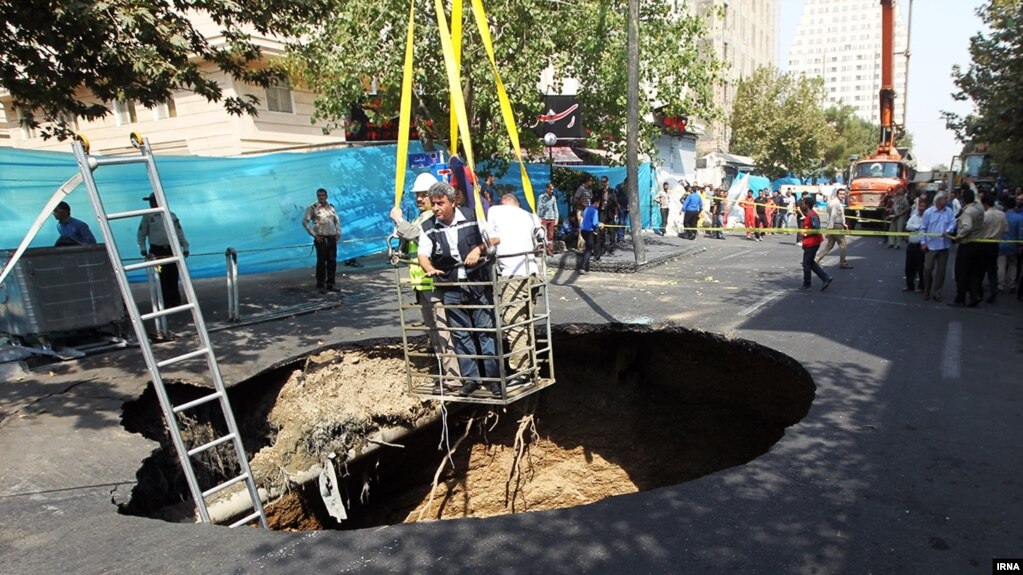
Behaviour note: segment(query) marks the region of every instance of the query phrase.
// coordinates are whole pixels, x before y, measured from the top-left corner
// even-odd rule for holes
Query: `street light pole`
[[[548,163],[549,169],[549,182],[553,184],[553,147],[557,144],[558,140],[557,135],[552,132],[549,132],[544,135],[543,140],[548,149],[549,155],[549,159]]]

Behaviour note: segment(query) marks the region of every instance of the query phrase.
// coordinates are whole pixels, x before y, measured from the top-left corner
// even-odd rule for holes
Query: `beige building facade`
[[[148,138],[155,151],[170,154],[205,156],[229,156],[337,145],[346,142],[343,129],[325,135],[323,123],[312,123],[315,94],[295,86],[282,86],[266,89],[238,82],[211,64],[204,69],[207,76],[216,80],[222,88],[224,97],[254,95],[260,100],[258,116],[228,114],[220,102],[209,102],[201,96],[188,92],[176,92],[164,104],[150,109],[133,102],[104,102],[112,113],[98,120],[69,119],[73,129],[89,138],[92,153],[103,154],[131,151],[129,136],[134,131]],[[7,138],[0,137],[0,144],[23,149],[58,151],[69,151],[68,142],[42,138],[40,131],[20,125],[21,112],[14,108],[9,94],[0,91],[0,99]],[[195,15],[192,22],[213,45],[223,41],[216,26],[206,18]],[[274,38],[257,37],[265,59],[281,57],[284,52],[284,43]]]
[[[738,84],[742,80],[751,76],[756,69],[765,66],[777,66],[775,51],[777,28],[777,0],[687,0],[700,14],[713,14],[711,33],[708,40],[710,49],[728,66],[723,74],[724,82],[715,88],[715,103],[723,113],[724,119],[706,125],[705,132],[697,141],[697,156],[703,156],[713,151],[728,152],[731,135],[728,118],[731,113]]]

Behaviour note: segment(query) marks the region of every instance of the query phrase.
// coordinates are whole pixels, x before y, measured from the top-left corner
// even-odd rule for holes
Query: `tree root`
[[[422,520],[426,514],[430,511],[439,482],[440,477],[447,463],[451,460],[451,456],[468,436],[472,428],[476,416],[469,419],[462,435],[444,456],[434,475],[433,482],[426,505],[419,511],[416,521]]]
[[[521,488],[522,480],[521,464],[523,456],[527,454],[529,443],[539,440],[533,413],[528,413],[519,420],[519,426],[515,436],[513,447],[515,454],[506,484],[505,497],[505,506],[511,506],[511,512],[515,512],[516,501],[520,496],[524,498]]]

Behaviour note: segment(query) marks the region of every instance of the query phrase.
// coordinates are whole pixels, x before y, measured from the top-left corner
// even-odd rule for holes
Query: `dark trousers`
[[[620,210],[618,214],[617,223],[620,226],[616,230],[617,241],[624,241],[626,227],[629,226],[629,210]]]
[[[755,222],[755,227],[760,230],[763,230],[769,227],[767,218],[766,213],[757,212]],[[754,235],[759,238],[761,238],[766,234],[762,231],[754,233]]]
[[[580,270],[589,271],[590,260],[593,254],[595,240],[594,239],[594,231],[587,231],[583,230],[581,232],[585,247],[583,253],[580,257],[577,264],[577,269]]]
[[[500,376],[496,355],[493,308],[493,299],[491,291],[487,286],[474,286],[454,288],[442,288],[441,296],[448,322],[458,360],[461,378],[465,381],[480,381],[480,371],[478,361],[483,363],[483,377],[496,378]],[[452,306],[487,306],[491,308],[463,309]],[[492,331],[468,331],[464,328],[486,329]],[[460,356],[483,355],[481,359]]]
[[[802,262],[803,272],[803,287],[811,287],[811,272],[817,275],[824,282],[828,281],[829,277],[820,265],[816,261],[816,257],[820,244],[808,247],[803,247],[803,258]]]
[[[989,286],[989,290],[988,299],[994,299],[998,292],[998,265],[997,260],[998,258],[999,244],[995,243],[986,243],[981,246],[983,272],[982,279],[985,275]]]
[[[690,239],[695,239],[697,236],[697,230],[699,218],[699,211],[686,211],[684,214],[684,227],[686,228],[683,235]]]
[[[669,208],[660,208],[661,224],[661,235],[665,235],[666,233],[668,222],[669,212]]]
[[[969,295],[969,303],[975,303],[980,301],[982,297],[981,284],[984,272],[983,245],[978,243],[966,242],[959,245],[956,256],[955,265],[956,294],[955,303],[967,303],[965,296]]]
[[[905,272],[906,286],[911,290],[918,289],[923,289],[924,279],[924,253],[921,249],[919,242],[914,242],[907,245],[905,264]]]
[[[603,256],[605,249],[605,241],[604,231],[598,228],[593,233],[593,248],[592,250],[594,258],[598,259]]]
[[[321,288],[325,287],[330,288],[334,287],[335,283],[337,250],[337,238],[334,236],[315,236],[314,243],[316,254],[316,287]]]
[[[164,264],[160,266],[158,274],[161,286],[161,290],[164,307],[164,309],[181,306],[181,298],[178,290],[179,272],[176,264]],[[168,257],[172,255],[172,251],[170,246],[149,245],[149,249],[150,253],[158,258]]]
[[[601,251],[602,255],[605,253],[609,255],[613,255],[617,242],[617,228],[613,227],[614,221],[605,222],[605,228],[604,228],[598,232],[602,246]]]

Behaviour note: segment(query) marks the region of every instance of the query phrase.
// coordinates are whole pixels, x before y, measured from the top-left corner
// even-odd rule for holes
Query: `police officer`
[[[137,233],[137,241],[142,256],[158,258],[170,256],[172,252],[161,214],[150,214],[142,218]],[[179,272],[176,263],[163,264],[158,274],[160,279],[162,296],[165,310],[182,305],[178,286]],[[184,256],[189,257],[189,246],[178,218],[174,213],[170,212],[172,223]],[[157,208],[157,200],[155,194],[151,194],[142,200],[148,201],[151,208]]]

